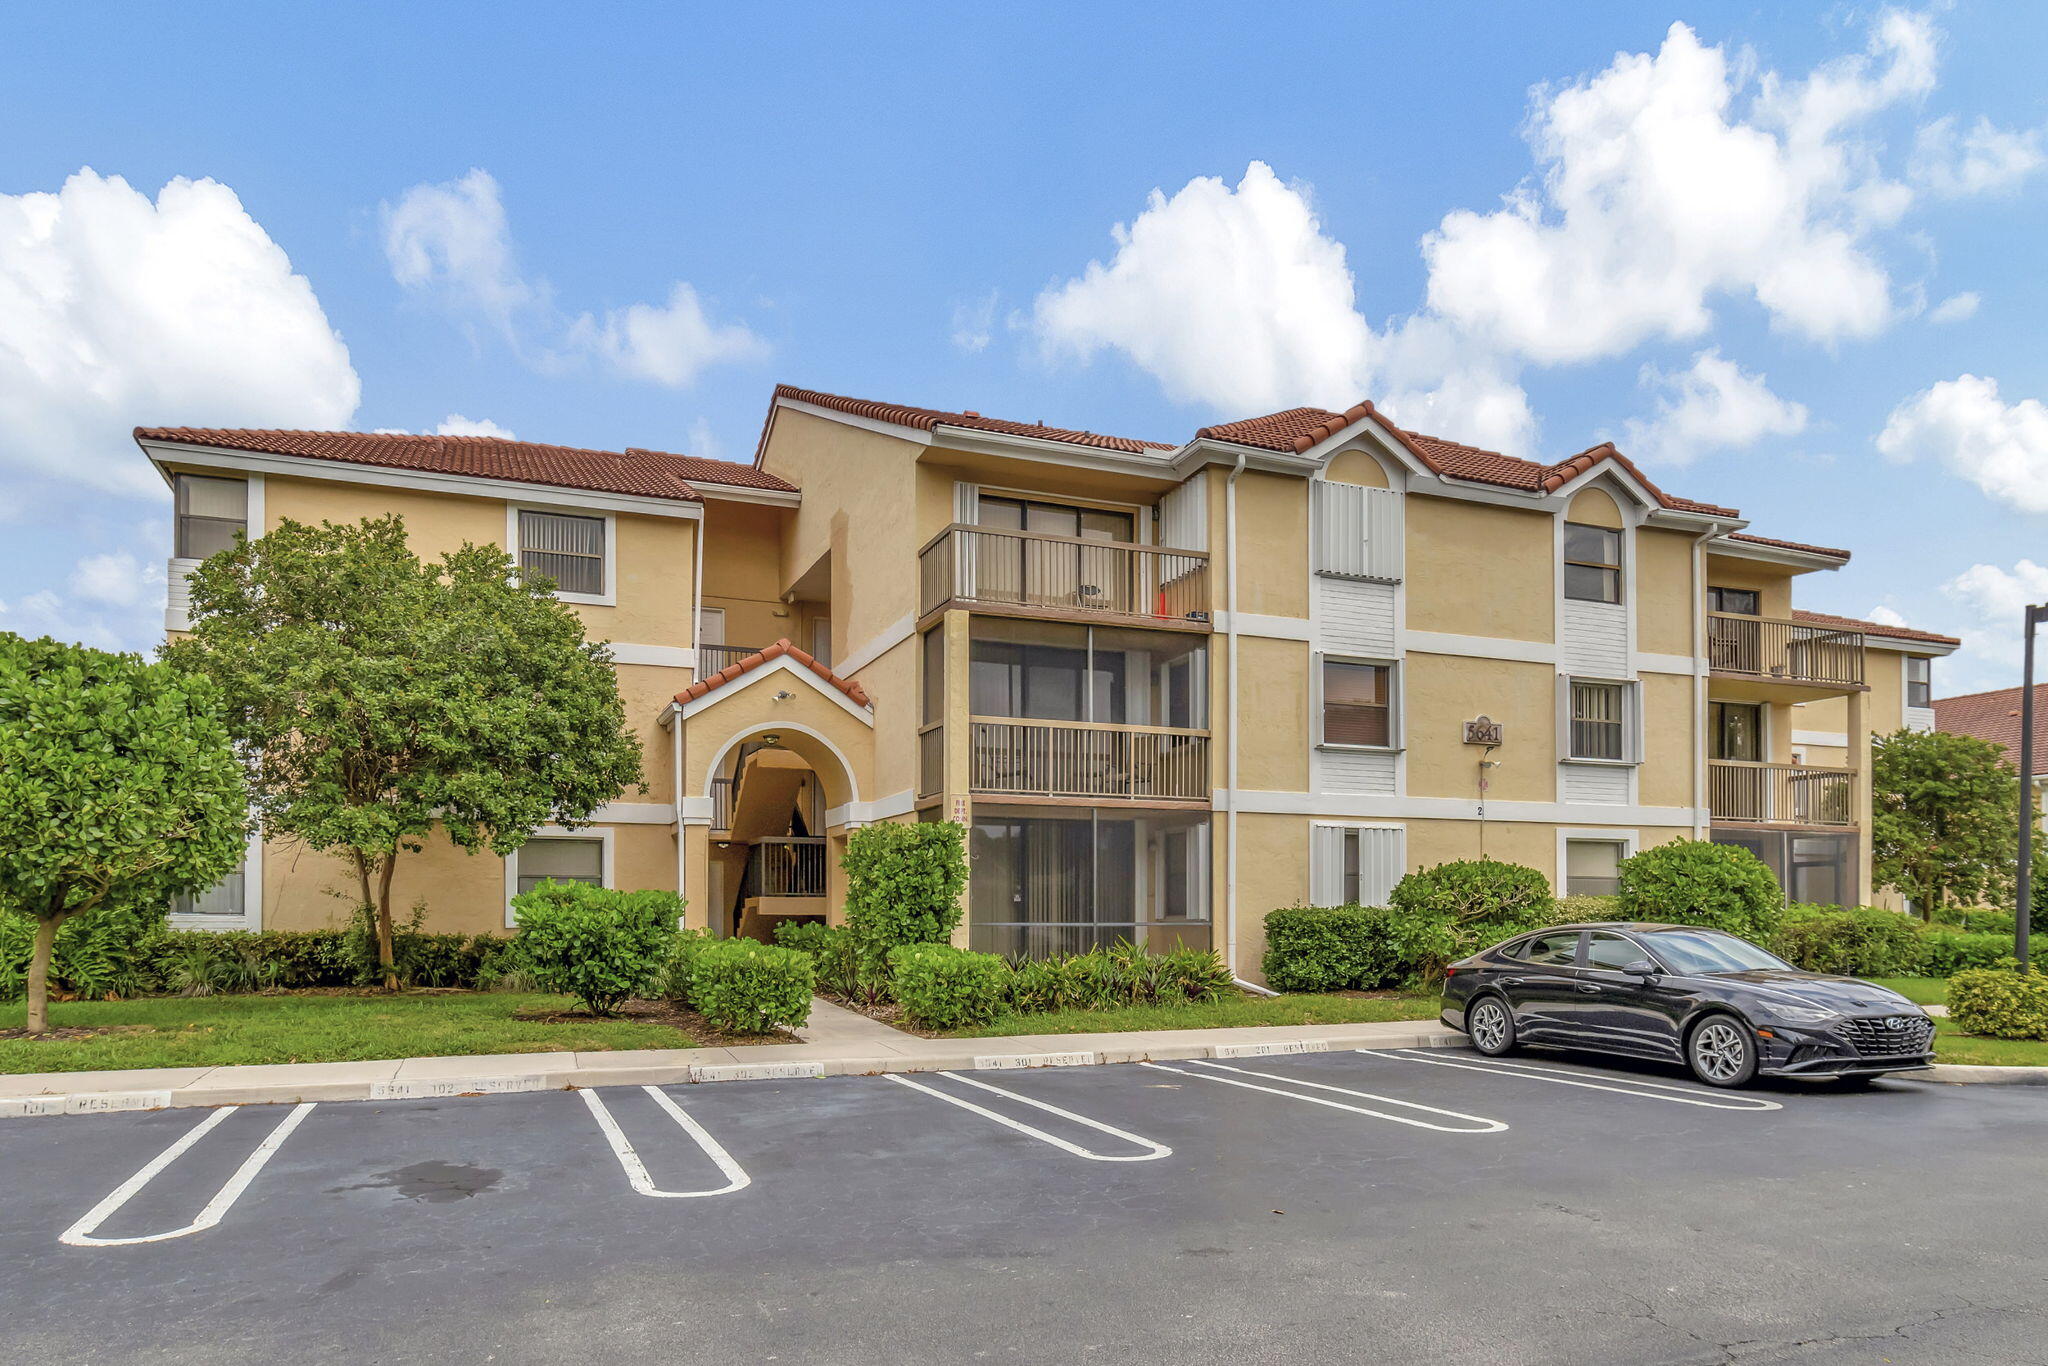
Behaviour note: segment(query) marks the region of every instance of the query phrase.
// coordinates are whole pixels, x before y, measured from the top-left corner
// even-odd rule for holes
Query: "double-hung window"
[[[1321,665],[1321,724],[1319,741],[1324,745],[1387,748],[1395,746],[1394,665],[1326,658]]]
[[[1617,530],[1580,523],[1565,522],[1563,529],[1563,592],[1567,599],[1613,604],[1622,602],[1622,534]]]
[[[1905,662],[1906,707],[1923,709],[1931,707],[1931,658],[1907,656]]]
[[[246,480],[180,473],[173,476],[176,513],[175,554],[178,558],[203,559],[234,546],[236,535],[247,532],[248,486]]]
[[[1708,590],[1709,610],[1713,612],[1747,616],[1757,616],[1759,612],[1759,590],[1710,586]]]
[[[518,512],[519,563],[522,570],[552,579],[560,593],[589,597],[602,597],[607,591],[606,568],[606,518],[529,510]]]
[[[1621,840],[1567,839],[1565,846],[1565,894],[1569,896],[1613,895],[1618,889],[1619,865],[1629,851]],[[1625,961],[1631,961],[1641,956],[1638,952]]]
[[[1629,758],[1629,713],[1630,685],[1617,682],[1584,681],[1572,679],[1568,688],[1568,759],[1621,762]]]

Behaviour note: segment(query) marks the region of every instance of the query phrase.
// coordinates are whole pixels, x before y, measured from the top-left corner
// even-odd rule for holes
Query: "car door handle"
[[[1582,983],[1577,986],[1578,993],[1587,994],[1591,994],[1595,995],[1600,994],[1603,988],[1599,985]]]

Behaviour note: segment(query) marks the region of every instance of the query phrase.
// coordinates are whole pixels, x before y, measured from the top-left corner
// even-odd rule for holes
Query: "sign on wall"
[[[1484,715],[1463,723],[1463,743],[1469,745],[1499,746],[1503,741],[1503,725]]]

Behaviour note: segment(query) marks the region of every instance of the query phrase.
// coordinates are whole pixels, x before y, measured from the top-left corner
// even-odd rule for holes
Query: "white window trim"
[[[1575,841],[1615,843],[1623,846],[1622,858],[1626,859],[1639,851],[1640,830],[1608,827],[1589,827],[1581,828],[1559,827],[1556,832],[1555,895],[1561,897],[1569,895],[1567,853],[1569,843]]]
[[[1640,685],[1638,680],[1588,675],[1560,674],[1558,694],[1558,728],[1557,744],[1560,764],[1589,767],[1634,768],[1641,766],[1644,743]],[[1571,688],[1574,683],[1612,685],[1622,688],[1624,714],[1622,720],[1624,757],[1618,760],[1575,756],[1571,754]]]
[[[515,565],[519,565],[522,554],[518,515],[523,511],[576,517],[601,519],[604,524],[604,544],[603,567],[605,592],[593,595],[556,590],[555,596],[559,601],[583,605],[616,606],[616,514],[581,507],[524,502],[508,502],[506,542]]]
[[[241,868],[244,880],[244,898],[243,913],[239,916],[202,915],[170,913],[167,923],[172,930],[260,931],[262,924],[263,878],[263,840],[260,832],[252,830],[248,838],[245,855]]]
[[[1399,754],[1404,751],[1405,695],[1405,672],[1400,659],[1335,652],[1317,652],[1313,657],[1311,680],[1311,700],[1314,723],[1314,749],[1327,752],[1350,753]],[[1383,746],[1329,742],[1324,737],[1324,663],[1375,665],[1388,668],[1391,672],[1389,733],[1391,743]]]
[[[601,885],[609,889],[615,886],[614,861],[614,831],[608,827],[588,826],[571,829],[549,824],[534,831],[529,841],[545,839],[597,839],[601,845]],[[517,925],[512,899],[517,894],[519,850],[504,857],[504,924],[506,929],[515,929]]]

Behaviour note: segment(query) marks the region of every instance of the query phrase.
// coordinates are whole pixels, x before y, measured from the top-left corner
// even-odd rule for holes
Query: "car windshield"
[[[1678,973],[1689,975],[1736,972],[1758,969],[1787,969],[1790,965],[1768,952],[1745,940],[1717,931],[1694,929],[1651,931],[1644,938],[1664,962]]]

